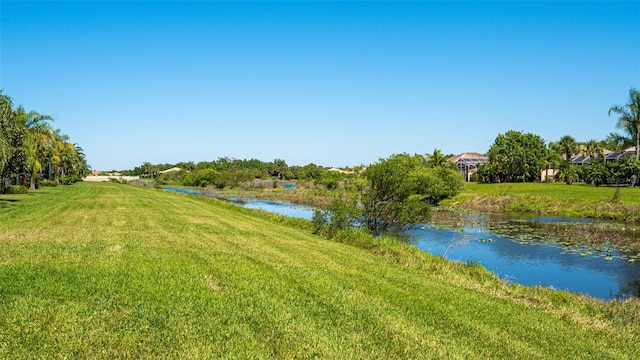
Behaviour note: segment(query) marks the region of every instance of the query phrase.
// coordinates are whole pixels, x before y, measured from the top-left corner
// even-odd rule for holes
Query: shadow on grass
[[[15,203],[21,201],[18,199],[4,199],[0,198],[0,209],[3,208],[5,208],[11,206],[12,203]]]

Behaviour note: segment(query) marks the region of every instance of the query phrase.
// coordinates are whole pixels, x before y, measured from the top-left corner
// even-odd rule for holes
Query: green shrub
[[[74,175],[65,175],[67,176],[63,176],[60,178],[60,182],[65,185],[71,185],[81,180],[76,176]]]
[[[327,217],[327,212],[319,209],[315,209],[313,213],[312,219],[312,223],[314,228],[313,233],[316,234],[322,234],[324,229],[328,224],[329,222]]]
[[[42,180],[38,182],[38,186],[41,187],[54,187],[58,185],[55,181],[49,180]]]
[[[25,186],[19,185],[11,185],[4,187],[0,188],[0,193],[3,194],[27,194],[29,189]]]

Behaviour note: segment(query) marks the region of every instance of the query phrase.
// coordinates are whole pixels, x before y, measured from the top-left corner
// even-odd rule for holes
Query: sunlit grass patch
[[[462,358],[570,358],[579,353],[596,358],[637,358],[638,325],[632,322],[637,306],[632,302],[606,304],[589,298],[538,288],[527,288],[503,282],[477,264],[451,263],[390,238],[373,238],[361,231],[338,232],[331,241],[313,234],[308,222],[241,208],[214,200],[116,184],[84,184],[39,190],[0,210],[0,357],[171,358]]]

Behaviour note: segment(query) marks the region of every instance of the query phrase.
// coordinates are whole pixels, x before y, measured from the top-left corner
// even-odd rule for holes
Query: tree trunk
[[[639,134],[636,130],[636,160],[640,160],[640,132]]]
[[[35,176],[33,175],[31,175],[30,180],[30,185],[29,190],[34,190],[36,189],[35,184]]]

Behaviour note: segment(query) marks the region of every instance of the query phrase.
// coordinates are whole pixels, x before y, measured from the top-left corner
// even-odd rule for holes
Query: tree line
[[[126,174],[154,178],[157,183],[179,183],[183,185],[198,186],[234,187],[260,178],[276,178],[282,180],[308,180],[327,189],[348,190],[336,192],[334,201],[326,208],[316,210],[313,221],[316,231],[330,234],[356,227],[364,228],[376,235],[391,230],[398,230],[409,224],[426,220],[431,206],[458,193],[463,188],[463,180],[456,167],[438,148],[432,154],[424,155],[396,154],[368,166],[354,169],[350,173],[330,170],[313,164],[302,166],[288,166],[284,160],[276,159],[271,162],[263,162],[255,159],[245,160],[222,158],[207,162],[152,165],[146,162]],[[610,163],[604,162],[603,149],[620,150],[640,141],[640,92],[631,88],[629,103],[622,106],[613,105],[608,113],[618,115],[617,125],[625,134],[612,133],[603,141],[590,140],[581,144],[569,135],[548,144],[538,135],[513,131],[498,135],[487,153],[488,162],[480,166],[476,176],[478,181],[493,182],[526,182],[539,181],[542,169],[552,168],[555,177],[568,183],[583,180],[597,186],[610,182],[632,181],[640,175],[639,146],[634,156]],[[593,157],[581,167],[570,162],[573,155],[580,153]],[[345,179],[361,182],[349,188],[340,188]],[[173,167],[179,167],[180,171],[162,172]]]
[[[225,188],[262,186],[258,179],[294,180],[300,186],[317,190],[329,190],[324,196],[333,197],[333,201],[325,209],[318,209],[313,220],[317,232],[326,232],[330,234],[357,226],[377,235],[389,231],[399,230],[408,224],[422,221],[428,218],[431,206],[459,192],[464,183],[455,166],[440,150],[436,149],[432,154],[424,155],[394,154],[371,165],[337,170],[310,164],[303,166],[288,166],[284,160],[276,159],[271,162],[263,162],[255,159],[241,160],[224,157],[216,160],[197,163],[185,162],[174,164],[156,164],[145,163],[123,174],[152,178],[156,185],[177,184],[185,186],[193,186]],[[173,167],[181,170],[164,172]]]
[[[596,186],[606,184],[635,183],[640,174],[640,91],[632,88],[629,93],[629,102],[624,105],[614,105],[609,110],[609,115],[617,115],[617,126],[623,133],[610,133],[603,141],[591,140],[581,143],[569,135],[562,136],[558,141],[547,143],[538,135],[510,130],[497,136],[487,153],[488,162],[479,166],[475,180],[483,182],[526,182],[539,181],[546,168],[549,176],[545,181],[558,180],[570,184],[577,181],[583,181]],[[622,151],[635,145],[635,156],[628,156],[612,161],[605,161],[604,150]],[[574,164],[570,159],[579,154],[588,159],[584,163]]]
[[[265,162],[255,159],[236,159],[228,157],[221,157],[216,160],[199,162],[181,162],[173,164],[153,164],[146,162],[130,170],[120,171],[122,175],[138,176],[145,178],[152,178],[158,185],[177,184],[185,186],[212,186],[217,188],[236,187],[257,179],[268,179],[304,181],[312,182],[317,185],[321,185],[330,190],[338,188],[347,179],[353,179],[365,166],[360,166],[332,171],[328,168],[311,163],[303,166],[289,165],[282,159],[275,159],[270,162]],[[164,171],[177,167],[180,170],[167,172]]]
[[[50,124],[55,120],[50,116],[41,114],[35,111],[26,111],[23,106],[14,107],[12,99],[0,91],[0,175],[2,179],[1,187],[3,192],[22,192],[27,190],[21,186],[28,183],[31,190],[40,185],[48,185],[69,184],[80,180],[90,172],[83,149],[77,144],[71,143],[70,138],[58,129],[54,129]]]

